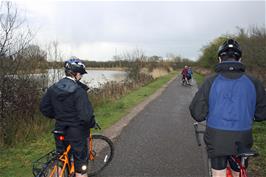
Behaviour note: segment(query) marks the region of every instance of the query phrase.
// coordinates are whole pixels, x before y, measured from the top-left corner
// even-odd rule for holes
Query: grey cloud
[[[179,52],[185,56],[194,57],[198,56],[200,48],[216,37],[222,34],[236,32],[236,26],[247,28],[252,25],[265,26],[265,1],[224,1],[226,2],[218,1],[214,2],[206,1],[149,2],[94,2],[56,1],[56,33],[59,40],[63,42],[76,44],[83,43],[102,42],[127,43],[133,46],[141,46],[145,50],[157,53],[162,56],[170,52],[175,53]]]

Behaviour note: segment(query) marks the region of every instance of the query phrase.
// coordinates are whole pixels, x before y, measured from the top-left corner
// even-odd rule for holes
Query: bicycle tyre
[[[89,159],[88,166],[88,174],[89,176],[93,176],[99,173],[107,166],[108,166],[112,159],[114,154],[114,146],[111,140],[108,138],[102,135],[92,135],[92,151],[91,151],[94,158],[95,159]],[[90,147],[89,144],[88,147]]]

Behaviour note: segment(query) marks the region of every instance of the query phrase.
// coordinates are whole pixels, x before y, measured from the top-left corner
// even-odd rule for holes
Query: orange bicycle
[[[37,160],[33,162],[33,168],[32,170],[35,177],[75,177],[74,159],[71,151],[71,147],[72,146],[68,145],[63,153],[59,154],[54,150],[48,153]],[[89,176],[93,176],[97,174],[103,170],[111,161],[114,153],[114,149],[113,144],[111,140],[105,136],[98,134],[90,134],[88,141],[89,159],[87,167],[87,172]],[[64,142],[64,132],[55,130],[53,132],[60,141]],[[95,129],[101,129],[97,123]]]

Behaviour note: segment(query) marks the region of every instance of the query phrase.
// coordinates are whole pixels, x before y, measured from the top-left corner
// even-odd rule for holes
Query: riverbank
[[[12,148],[4,148],[0,149],[1,154],[0,155],[1,162],[0,163],[0,176],[7,177],[15,177],[17,176],[24,177],[32,176],[31,171],[32,165],[32,161],[37,159],[41,156],[53,149],[54,147],[53,137],[51,133],[46,133],[40,132],[40,136],[37,140],[31,141],[27,143],[19,144]],[[177,72],[172,72],[172,73],[154,80],[153,82],[133,91],[117,100],[110,102],[108,102],[98,107],[95,111],[96,118],[103,128],[105,129],[109,127],[119,120],[124,116],[129,113],[132,108],[152,94],[175,76]],[[52,122],[51,124],[51,130],[52,128]]]
[[[109,67],[111,68],[107,67],[86,67],[86,70],[104,70],[119,71],[125,71],[128,69],[125,67]]]

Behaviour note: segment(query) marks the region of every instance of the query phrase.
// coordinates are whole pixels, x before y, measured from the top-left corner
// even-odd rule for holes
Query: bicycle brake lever
[[[97,123],[95,123],[95,127],[93,128],[101,130],[101,128],[99,124]]]
[[[194,123],[193,126],[194,126],[195,134],[198,146],[201,146],[201,143],[199,137],[198,124],[199,123]]]

